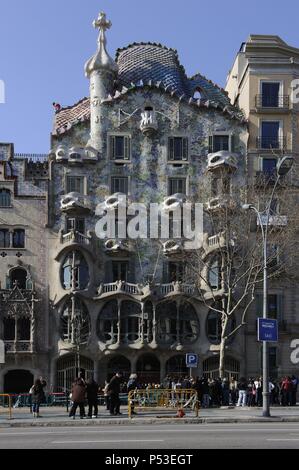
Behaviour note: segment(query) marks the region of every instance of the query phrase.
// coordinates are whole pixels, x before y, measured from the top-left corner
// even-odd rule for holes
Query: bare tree
[[[256,214],[252,212],[246,212],[242,211],[242,205],[249,202],[257,207],[261,216],[262,224],[266,223],[265,215],[273,186],[271,177],[263,177],[249,185],[239,185],[231,187],[232,180],[227,171],[217,175],[217,180],[207,177],[207,184],[214,189],[214,195],[219,195],[213,198],[206,204],[205,217],[205,235],[203,245],[198,251],[186,253],[186,261],[193,274],[202,301],[209,309],[217,314],[221,323],[221,329],[219,363],[219,376],[223,379],[225,372],[225,354],[228,341],[246,324],[250,308],[255,299],[256,290],[263,284],[263,241],[261,228]],[[294,274],[297,233],[296,194],[291,185],[283,183],[277,189],[276,196],[273,200],[268,227],[268,275],[269,279],[275,279],[282,275],[292,278]]]

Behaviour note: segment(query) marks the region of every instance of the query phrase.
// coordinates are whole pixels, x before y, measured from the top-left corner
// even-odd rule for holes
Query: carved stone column
[[[121,343],[121,303],[122,303],[121,299],[117,299],[118,311],[118,316],[117,329],[118,327],[117,334],[117,342],[119,346]]]

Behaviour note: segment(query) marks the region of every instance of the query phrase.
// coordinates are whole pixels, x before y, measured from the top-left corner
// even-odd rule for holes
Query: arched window
[[[2,189],[4,188],[0,189],[0,207],[4,208],[7,207],[11,207],[11,191],[7,189]]]
[[[142,320],[141,311],[141,305],[137,303],[130,301],[123,301],[121,304],[121,338],[122,342],[127,343],[132,343],[138,341],[141,337]]]
[[[89,338],[91,329],[90,324],[90,319],[89,314],[87,308],[81,300],[73,298],[68,301],[63,310],[61,318],[61,336],[64,341],[73,344],[77,345],[81,345],[86,344]]]
[[[23,268],[14,268],[10,273],[10,284],[12,289],[16,284],[19,289],[24,290],[27,288],[27,271]]]
[[[221,340],[222,328],[222,313],[212,310],[211,309],[207,317],[206,328],[207,336],[212,344],[220,344]],[[234,330],[236,326],[236,322],[233,314],[228,320],[227,333],[228,333]],[[232,337],[231,341],[234,338]],[[221,307],[218,308],[221,309]]]
[[[218,344],[220,343],[221,339],[222,326],[221,321],[221,314],[215,311],[211,310],[208,315],[207,320],[206,328],[207,330],[207,336],[211,343]]]
[[[183,343],[191,343],[195,341],[198,337],[200,331],[198,318],[195,310],[193,306],[189,302],[185,302],[180,305],[179,313],[180,325],[180,341]]]
[[[1,229],[0,232],[0,248],[9,248],[10,246],[10,233],[8,229]]]
[[[25,246],[25,230],[23,229],[18,229],[13,231],[13,248],[24,248]]]
[[[214,258],[210,265],[209,270],[208,277],[209,285],[213,290],[217,290],[221,288],[221,261],[220,257],[215,257],[217,258]]]
[[[178,337],[177,326],[177,306],[175,302],[164,302],[157,305],[156,314],[157,321],[158,323],[157,334],[159,342],[163,343],[167,343],[171,344],[176,342]]]
[[[99,315],[98,319],[97,328],[97,334],[100,340],[108,344],[113,344],[117,343],[118,335],[118,305],[116,300],[113,300],[105,304]]]
[[[193,306],[188,302],[182,303],[178,309],[176,302],[163,302],[157,306],[156,312],[157,322],[158,323],[157,334],[159,342],[164,343],[172,344],[178,341],[186,344],[194,342],[198,338],[200,329],[197,315]]]
[[[89,272],[88,265],[86,261],[84,256],[78,251],[71,251],[66,257],[62,265],[61,272],[61,282],[64,289],[67,290],[73,288],[77,290],[84,290],[87,286],[89,282]]]

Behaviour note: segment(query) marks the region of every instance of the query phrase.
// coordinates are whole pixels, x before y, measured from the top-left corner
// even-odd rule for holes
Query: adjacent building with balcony
[[[48,260],[47,243],[47,201],[49,172],[48,167],[48,155],[16,155],[12,144],[0,144],[0,281],[0,347],[1,351],[0,364],[0,391],[27,391],[37,371],[43,374],[48,374],[49,333],[47,264]]]
[[[251,35],[246,42],[242,44],[227,79],[226,89],[233,105],[239,106],[243,111],[248,121],[249,135],[247,157],[248,179],[254,182],[261,199],[271,192],[276,178],[276,166],[278,158],[287,155],[294,156],[295,164],[292,172],[285,182],[290,186],[298,202],[298,180],[296,179],[299,155],[299,106],[295,98],[299,75],[299,49],[286,44],[279,36]],[[294,365],[291,361],[291,344],[298,334],[298,308],[297,283],[293,281],[289,282],[283,275],[269,283],[268,316],[279,320],[280,334],[279,344],[270,345],[269,362],[271,377],[294,373]],[[246,347],[248,358],[248,375],[255,374],[261,362],[261,355],[256,355],[256,332],[255,319],[262,314],[262,291],[256,295],[256,312],[252,311],[246,335]],[[274,199],[269,222],[270,228],[286,226],[288,222],[286,215],[281,212],[276,200]],[[266,218],[262,216],[261,221],[266,225]],[[280,247],[275,247],[278,256]]]

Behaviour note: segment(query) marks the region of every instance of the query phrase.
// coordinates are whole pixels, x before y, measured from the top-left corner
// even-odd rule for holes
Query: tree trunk
[[[228,318],[229,317],[225,316],[222,320],[222,328],[221,339],[219,357],[219,376],[222,380],[225,376],[225,357],[227,338],[226,339],[227,332]]]
[[[219,376],[222,380],[225,376],[225,355],[226,341],[227,341],[225,337],[221,337],[220,349],[219,362]]]

